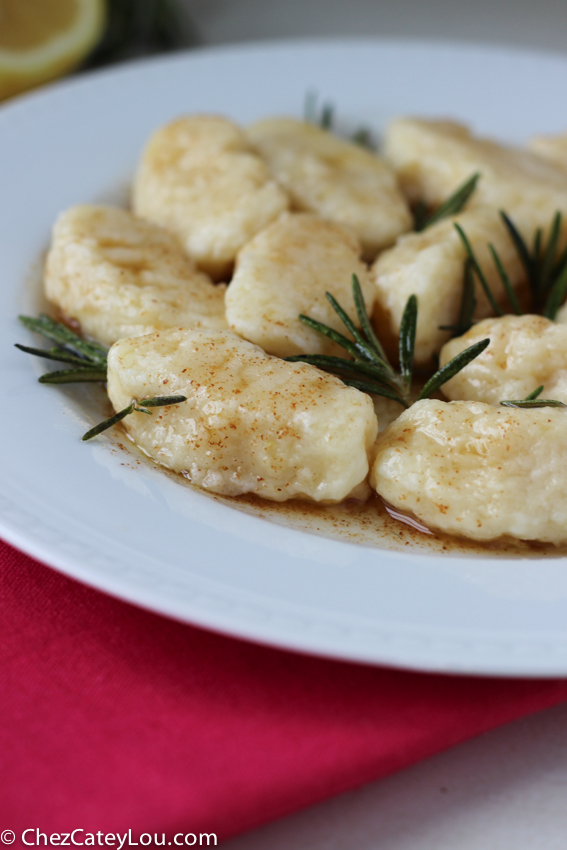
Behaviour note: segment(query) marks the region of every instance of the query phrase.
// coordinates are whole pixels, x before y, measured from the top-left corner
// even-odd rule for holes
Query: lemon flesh
[[[105,19],[105,0],[10,0],[0,0],[0,100],[61,75],[70,70],[85,58],[101,37]]]

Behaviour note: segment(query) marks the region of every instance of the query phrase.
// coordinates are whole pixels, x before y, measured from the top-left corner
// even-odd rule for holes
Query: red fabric
[[[484,679],[417,674],[323,660],[257,646],[172,622],[75,583],[0,542],[0,830],[14,830],[18,847],[22,830],[36,827],[46,834],[82,828],[87,831],[147,833],[214,832],[221,839],[396,770],[506,721],[567,699],[567,682]]]

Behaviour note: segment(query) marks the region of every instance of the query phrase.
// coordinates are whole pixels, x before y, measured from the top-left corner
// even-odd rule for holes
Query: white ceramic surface
[[[238,511],[179,484],[156,470],[136,463],[116,447],[116,436],[85,445],[78,439],[100,413],[89,389],[49,389],[34,382],[42,367],[12,348],[13,341],[30,339],[16,321],[16,313],[37,311],[37,258],[48,243],[50,226],[59,210],[77,202],[122,199],[143,142],[154,127],[184,111],[222,112],[244,123],[274,112],[300,114],[306,90],[313,89],[335,102],[345,123],[371,125],[377,132],[388,117],[401,113],[444,114],[470,121],[477,130],[519,143],[532,133],[564,130],[558,105],[567,97],[567,59],[498,49],[410,43],[349,41],[288,43],[208,50],[134,65],[67,82],[0,108],[0,341],[0,389],[4,403],[0,426],[0,532],[6,540],[71,576],[120,597],[191,623],[280,646],[342,658],[421,669],[511,675],[563,675],[567,673],[567,558],[525,560],[443,557],[388,552],[300,533]]]

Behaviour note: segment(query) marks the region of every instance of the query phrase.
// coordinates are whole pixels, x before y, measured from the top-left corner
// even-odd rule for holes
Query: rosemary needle
[[[519,400],[509,400],[501,401],[500,404],[506,407],[522,409],[532,409],[548,407],[563,408],[567,407],[567,405],[558,400],[550,399],[538,399],[532,400],[527,399]]]
[[[544,389],[544,385],[541,385],[525,397],[524,401],[530,401],[535,399],[539,397]]]
[[[506,400],[499,402],[502,406],[521,409],[531,409],[549,407],[567,407],[565,404],[560,401],[552,399],[541,399],[540,397],[545,385],[541,385],[530,393],[523,399],[515,400]]]
[[[107,373],[105,368],[104,370],[88,367],[79,369],[67,369],[48,372],[38,378],[38,382],[44,384],[59,384],[83,382],[106,382],[107,378]]]
[[[473,326],[473,318],[477,303],[475,295],[473,266],[470,257],[467,256],[464,267],[463,280],[463,289],[458,319],[456,325],[439,326],[440,330],[452,331],[455,336],[462,336]]]
[[[445,218],[455,216],[462,211],[468,201],[474,192],[477,184],[480,177],[480,173],[475,173],[456,189],[454,193],[435,210],[429,215],[427,215],[425,206],[422,202],[417,205],[414,213],[414,224],[416,232],[422,231]]]
[[[145,398],[140,401],[133,399],[131,403],[127,407],[95,426],[83,435],[82,441],[88,441],[116,424],[122,420],[127,416],[134,412],[143,413],[151,415],[151,411],[147,409],[151,407],[166,406],[182,403],[186,401],[186,397],[182,395],[167,396],[150,398]]]
[[[543,309],[543,315],[550,320],[554,321],[560,308],[564,301],[567,294],[567,262],[564,267],[557,276],[555,281],[552,286]]]
[[[505,291],[513,310],[516,315],[521,315],[522,313],[516,294],[512,286],[507,273],[501,260],[500,257],[492,243],[488,246]]]
[[[65,362],[84,367],[87,361],[83,358],[70,353],[61,348],[43,349],[39,349],[32,347],[26,346],[16,343],[15,347],[22,351],[42,358],[61,362]]]

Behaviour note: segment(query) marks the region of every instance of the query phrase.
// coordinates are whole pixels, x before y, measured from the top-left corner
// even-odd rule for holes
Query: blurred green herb
[[[309,123],[331,132],[336,132],[335,119],[335,108],[333,104],[329,102],[324,102],[319,106],[317,93],[311,90],[306,93],[304,104],[304,120]],[[370,129],[362,125],[347,138],[362,147],[372,151],[375,150],[375,144]]]
[[[197,45],[202,41],[181,0],[110,0],[107,4],[107,22],[101,41],[82,66],[81,71],[153,53],[178,49]]]

